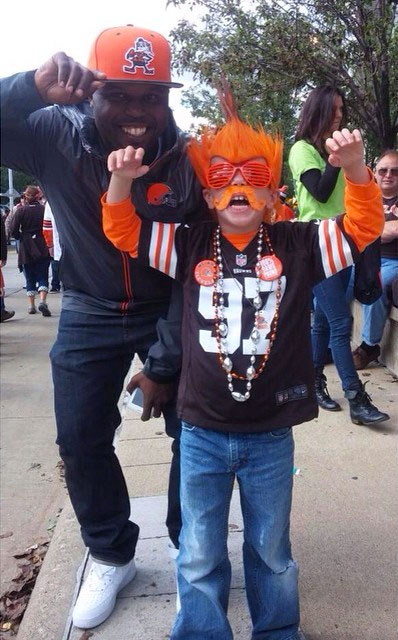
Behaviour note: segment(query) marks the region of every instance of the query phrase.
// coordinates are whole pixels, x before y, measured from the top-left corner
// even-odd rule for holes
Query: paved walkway
[[[6,309],[15,310],[14,318],[1,324],[1,536],[6,535],[1,540],[1,594],[17,572],[16,562],[12,555],[23,553],[25,549],[41,540],[47,539],[57,522],[57,512],[64,506],[66,493],[57,465],[59,460],[58,449],[54,443],[55,425],[53,412],[52,385],[48,354],[55,337],[58,321],[61,297],[58,293],[47,297],[54,316],[45,319],[41,314],[27,315],[28,306],[23,277],[16,268],[16,254],[9,250],[8,264],[4,270],[6,285]]]
[[[329,365],[327,372],[331,395],[343,405],[344,411],[336,413],[321,412],[318,419],[296,428],[296,467],[301,470],[295,477],[292,535],[295,555],[301,566],[302,623],[308,640],[397,640],[397,612],[396,577],[398,568],[396,527],[398,514],[396,495],[398,475],[396,460],[398,421],[398,383],[386,369],[377,365],[361,373],[375,404],[390,413],[392,420],[374,428],[354,426],[350,421],[347,407],[333,367]],[[175,612],[174,566],[167,553],[167,534],[163,523],[166,510],[166,492],[170,455],[170,444],[160,419],[143,424],[135,413],[127,410],[118,436],[117,449],[125,474],[132,502],[132,513],[142,529],[136,555],[138,570],[137,578],[121,592],[114,613],[104,624],[91,631],[91,637],[71,625],[70,613],[87,561],[74,515],[68,501],[64,506],[42,569],[18,634],[18,640],[136,640],[160,640],[168,637]],[[230,547],[233,570],[230,614],[236,640],[248,640],[251,634],[244,595],[240,548],[242,537],[238,500],[234,494],[230,520]],[[2,410],[7,415],[10,397],[17,392],[28,407],[39,387],[44,407],[51,407],[51,390],[47,382],[48,361],[43,349],[30,366],[28,380],[23,369],[3,395]],[[30,338],[15,320],[2,325],[3,342],[7,345]],[[15,473],[12,479],[14,494],[23,498],[28,509],[32,499]],[[22,311],[25,302],[20,290],[8,297],[7,306]],[[43,319],[34,317],[38,341],[50,331]],[[4,378],[23,362],[18,359],[6,359]],[[30,433],[27,427],[23,441],[29,442]],[[53,436],[47,433],[49,446],[53,448]]]

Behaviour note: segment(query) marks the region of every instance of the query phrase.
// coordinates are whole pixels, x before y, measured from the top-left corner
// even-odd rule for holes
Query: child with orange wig
[[[183,283],[184,295],[182,327],[183,360],[177,406],[182,423],[181,448],[181,503],[183,524],[177,566],[180,606],[171,634],[171,640],[232,640],[232,632],[227,616],[231,571],[227,548],[228,516],[234,480],[238,480],[244,524],[243,556],[247,597],[253,625],[252,639],[297,640],[305,638],[299,627],[298,567],[291,553],[289,530],[292,488],[293,448],[292,427],[317,416],[310,337],[310,293],[314,284],[353,263],[364,248],[382,232],[383,216],[380,192],[364,162],[360,132],[338,131],[327,141],[331,163],[343,167],[346,179],[346,213],[335,220],[297,224],[286,222],[272,224],[279,201],[278,194],[282,157],[282,140],[258,128],[252,128],[238,117],[229,93],[221,97],[228,121],[220,128],[207,128],[199,140],[192,139],[187,150],[214,219],[191,226],[154,222],[138,218],[130,199],[132,180],[144,180],[148,168],[142,165],[143,150],[130,147],[110,153],[108,167],[112,174],[108,191],[103,198],[103,228],[108,238],[120,249]]]

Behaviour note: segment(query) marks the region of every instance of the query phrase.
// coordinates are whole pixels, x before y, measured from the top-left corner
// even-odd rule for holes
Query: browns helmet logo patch
[[[172,207],[177,207],[177,200],[173,197],[173,193],[169,186],[163,183],[154,183],[148,188],[147,193],[147,202],[151,205],[158,206],[162,205],[166,205]]]

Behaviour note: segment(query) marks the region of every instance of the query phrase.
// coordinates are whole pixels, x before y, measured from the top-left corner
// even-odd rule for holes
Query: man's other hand
[[[144,396],[143,403],[143,412],[141,416],[141,421],[148,421],[152,417],[157,418],[161,416],[161,412],[164,406],[174,398],[175,394],[175,383],[156,383],[149,379],[143,372],[139,372],[131,378],[127,386],[127,391],[131,394],[136,388],[140,388]]]

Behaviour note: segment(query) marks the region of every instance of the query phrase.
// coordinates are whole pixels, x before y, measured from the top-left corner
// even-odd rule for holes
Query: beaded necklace
[[[253,380],[259,377],[263,371],[269,358],[270,352],[275,339],[279,316],[279,310],[281,298],[281,277],[277,281],[275,311],[271,324],[269,345],[257,369],[254,367],[257,353],[257,346],[260,340],[259,319],[262,302],[260,295],[260,278],[263,241],[264,236],[270,254],[274,254],[266,227],[261,223],[258,233],[257,248],[257,259],[255,268],[256,276],[256,283],[255,296],[253,300],[254,314],[253,328],[250,335],[252,343],[250,362],[245,377],[233,371],[233,364],[229,355],[227,339],[228,333],[228,327],[225,322],[224,291],[224,274],[221,244],[221,229],[218,224],[213,237],[214,261],[217,266],[214,284],[215,316],[215,330],[218,349],[218,358],[221,366],[227,375],[228,387],[233,399],[238,402],[243,402],[249,399]],[[233,379],[246,380],[246,390],[244,394],[234,390]]]

